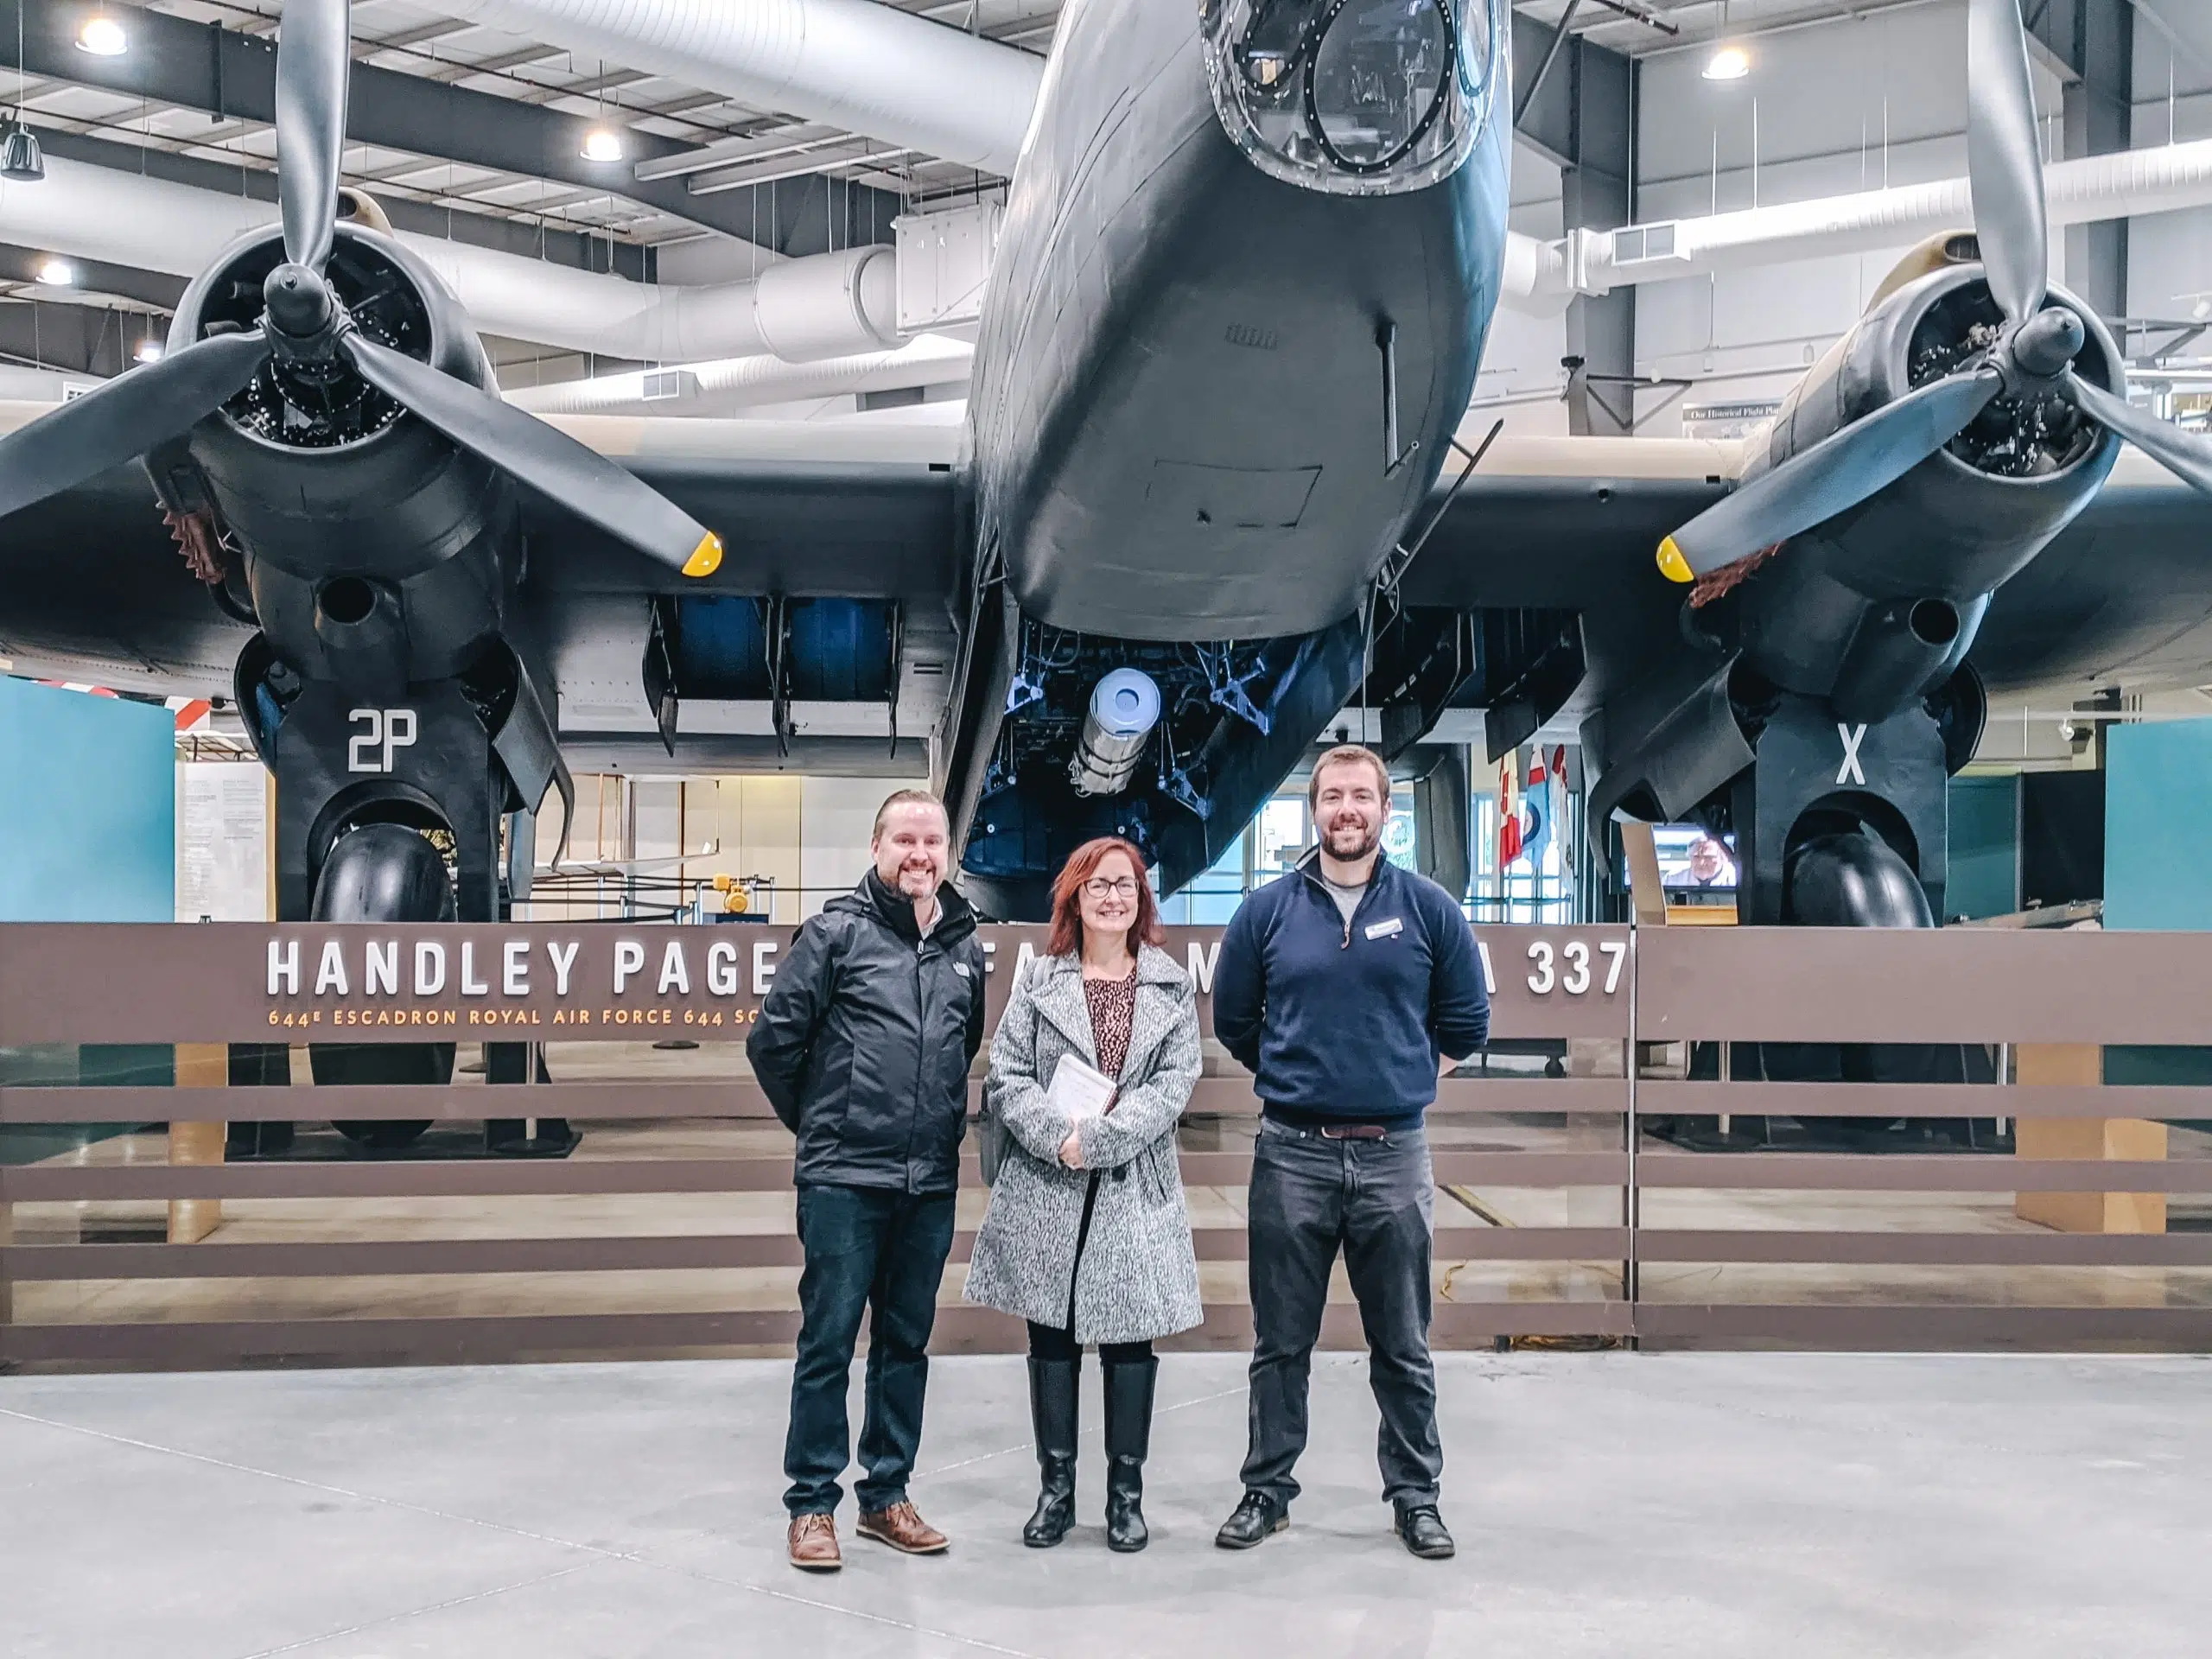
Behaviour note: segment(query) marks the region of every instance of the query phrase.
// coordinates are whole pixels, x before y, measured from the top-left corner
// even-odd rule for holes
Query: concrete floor
[[[689,1659],[692,1656],[1249,1656],[1403,1659],[1418,1655],[1906,1656],[2200,1656],[2211,1649],[2212,1359],[1671,1355],[1443,1356],[1446,1512],[1462,1548],[1452,1563],[1414,1561],[1389,1537],[1371,1459],[1374,1417],[1357,1357],[1325,1355],[1316,1366],[1315,1439],[1291,1531],[1246,1555],[1215,1550],[1211,1534],[1235,1500],[1245,1408],[1239,1357],[1173,1355],[1164,1363],[1151,1485],[1152,1550],[1124,1559],[1103,1548],[1096,1457],[1082,1471],[1083,1528],[1056,1552],[1024,1551],[1016,1535],[1034,1491],[1020,1360],[989,1357],[938,1363],[916,1501],[955,1541],[947,1558],[912,1560],[850,1539],[842,1576],[803,1577],[783,1563],[779,1460],[788,1364],[773,1362],[0,1379],[0,1646],[10,1659],[158,1652],[167,1658]]]

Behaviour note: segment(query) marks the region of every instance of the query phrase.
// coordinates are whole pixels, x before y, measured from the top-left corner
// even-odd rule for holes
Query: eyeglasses
[[[1083,882],[1083,892],[1095,899],[1102,899],[1110,897],[1135,898],[1139,886],[1132,877],[1112,879],[1093,878]]]

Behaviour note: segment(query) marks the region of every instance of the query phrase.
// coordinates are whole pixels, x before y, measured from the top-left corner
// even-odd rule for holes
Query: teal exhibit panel
[[[2104,919],[2107,928],[2123,930],[2212,930],[2212,719],[2114,725],[2108,731],[2107,756]]]
[[[2107,755],[2104,925],[2108,928],[2127,930],[2212,930],[2212,719],[2112,726],[2108,732]],[[2212,1049],[2112,1046],[2106,1049],[2105,1076],[2108,1084],[2199,1084],[2212,1081]]]
[[[2008,914],[2020,909],[2020,779],[2015,775],[1987,776],[1962,775],[1952,779],[1948,788],[1949,826],[1946,905],[1949,918],[1974,919]]]
[[[166,708],[0,677],[0,921],[174,921],[175,851],[175,718]],[[165,1083],[171,1079],[171,1052],[166,1046],[102,1046],[0,1049],[0,1083]],[[0,1135],[0,1162],[22,1162],[104,1133],[103,1126],[79,1126],[65,1132],[19,1125]]]
[[[168,921],[175,918],[175,717],[162,707],[0,678],[0,921]]]

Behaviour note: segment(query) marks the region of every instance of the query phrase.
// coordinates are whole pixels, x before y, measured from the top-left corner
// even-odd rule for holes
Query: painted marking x
[[[1853,726],[1839,721],[1837,728],[1842,747],[1842,762],[1835,780],[1839,784],[1866,785],[1866,779],[1859,758],[1859,750],[1868,731],[1866,722]]]

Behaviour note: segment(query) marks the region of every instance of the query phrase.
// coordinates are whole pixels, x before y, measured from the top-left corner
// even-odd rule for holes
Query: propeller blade
[[[346,119],[350,65],[348,0],[283,0],[276,78],[275,106],[280,207],[287,259],[321,272],[332,248]]]
[[[2212,443],[2198,434],[2189,432],[2068,372],[2066,385],[2082,410],[2107,428],[2121,435],[2186,483],[2201,492],[2212,494]]]
[[[2016,0],[1971,0],[1968,23],[1969,111],[1969,178],[1977,236],[1990,289],[2008,321],[2018,325],[2042,308],[2049,289],[2048,237],[2042,164],[2024,26]]]
[[[616,538],[690,576],[705,576],[718,567],[723,550],[721,539],[621,467],[531,414],[428,365],[355,334],[346,334],[344,346],[365,378],[440,432]]]
[[[268,343],[257,331],[206,338],[124,373],[33,422],[0,442],[0,516],[59,493],[187,431],[245,387],[269,355]]]
[[[1808,448],[1736,490],[1662,542],[1659,553],[1660,569],[1675,582],[1687,582],[1797,535],[1866,500],[1939,450],[1968,424],[2003,390],[2002,376],[1992,367],[1975,373],[1954,375],[1930,383]]]

